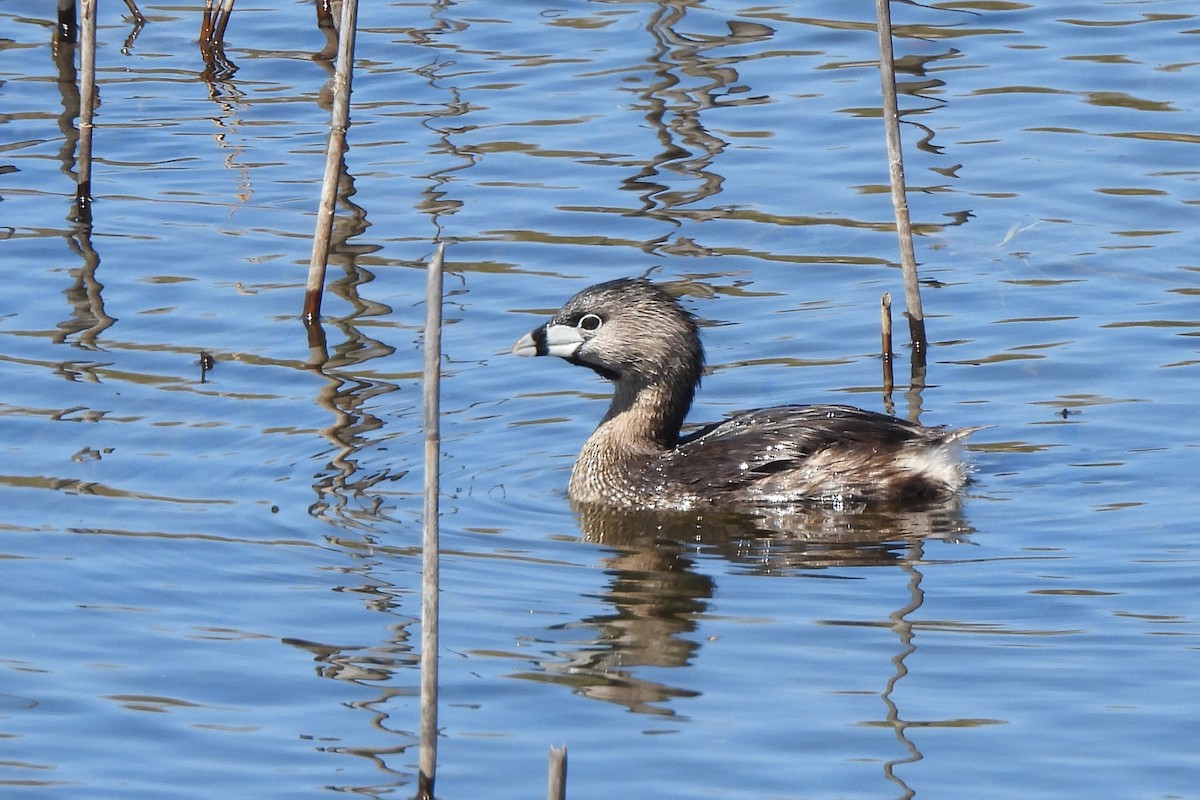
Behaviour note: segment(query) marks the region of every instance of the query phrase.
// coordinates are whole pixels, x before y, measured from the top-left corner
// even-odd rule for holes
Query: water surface
[[[360,14],[349,148],[323,318],[328,352],[311,349],[298,319],[330,117],[325,40],[307,3],[238,4],[215,73],[195,46],[200,6],[148,5],[136,38],[120,3],[100,7],[93,225],[74,221],[75,52],[51,47],[52,7],[28,0],[0,4],[0,258],[8,280],[0,312],[0,436],[8,458],[0,486],[0,726],[4,796],[38,798],[409,796],[415,791],[420,577],[420,332],[425,263],[438,239],[447,243],[444,415],[440,791],[443,798],[526,797],[542,792],[547,745],[569,746],[571,797],[1194,797],[1198,640],[1195,386],[1199,367],[1197,16],[1188,2],[895,5],[907,173],[932,347],[924,387],[910,388],[907,351],[897,359],[897,390],[885,395],[877,352],[879,295],[902,295],[888,192],[871,9],[839,3],[640,2],[364,4]],[[573,454],[606,408],[607,386],[582,369],[508,356],[511,343],[584,285],[648,270],[683,293],[703,322],[711,369],[691,419],[780,402],[845,402],[950,426],[986,425],[968,449],[977,480],[961,505],[922,514],[811,514],[775,519],[574,515],[564,496]]]

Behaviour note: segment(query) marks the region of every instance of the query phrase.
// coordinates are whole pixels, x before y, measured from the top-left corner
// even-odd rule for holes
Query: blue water
[[[142,5],[148,24],[134,37],[122,3],[100,7],[93,226],[71,221],[75,143],[70,50],[53,56],[49,3],[7,0],[0,7],[0,441],[7,458],[0,484],[0,794],[16,798],[411,796],[416,791],[421,513],[420,355],[425,263],[438,240],[447,242],[443,396],[441,705],[437,795],[448,798],[539,796],[550,745],[568,745],[571,798],[1200,797],[1196,676],[1200,673],[1196,388],[1200,359],[1198,16],[1188,2],[895,5],[906,165],[931,343],[925,387],[911,389],[906,347],[897,358],[896,390],[885,395],[877,350],[879,295],[893,293],[898,335],[906,329],[883,143],[871,8],[827,1],[765,7],[713,2],[363,4],[346,163],[353,191],[340,205],[323,315],[328,351],[311,350],[299,317],[327,136],[329,70],[312,57],[326,44],[309,3],[238,4],[225,40],[232,76],[208,83],[196,41],[200,6]],[[607,386],[585,370],[507,355],[513,342],[584,285],[648,271],[682,289],[702,322],[711,367],[691,420],[779,402],[845,402],[950,426],[986,425],[967,449],[976,480],[961,506],[932,514],[812,515],[784,520],[575,516],[564,495],[573,454],[606,408]]]

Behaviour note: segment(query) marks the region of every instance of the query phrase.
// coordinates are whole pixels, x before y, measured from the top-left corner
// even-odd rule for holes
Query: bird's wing
[[[873,469],[889,460],[906,445],[932,445],[951,440],[955,434],[941,429],[930,429],[886,415],[841,405],[783,406],[743,412],[701,430],[682,441],[676,450],[670,468],[673,475],[700,493],[735,492],[758,485],[795,484],[797,494],[820,492],[820,484],[831,476],[824,474],[844,463],[847,468],[858,462]],[[817,454],[821,454],[821,469],[815,468]],[[784,479],[781,473],[794,473],[796,477]],[[811,480],[804,475],[807,469],[813,473]]]

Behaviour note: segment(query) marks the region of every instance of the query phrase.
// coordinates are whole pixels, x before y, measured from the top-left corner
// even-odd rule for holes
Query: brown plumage
[[[842,405],[790,405],[743,412],[682,438],[679,434],[703,372],[704,356],[695,319],[668,293],[643,279],[621,279],[595,285],[576,294],[546,323],[519,340],[512,349],[516,355],[553,355],[592,369],[615,385],[612,405],[577,457],[567,490],[572,501],[639,508],[684,509],[707,506],[739,507],[817,502],[846,503],[936,500],[955,494],[966,482],[965,470],[957,454],[957,442],[974,429],[956,431],[925,427],[889,416]]]

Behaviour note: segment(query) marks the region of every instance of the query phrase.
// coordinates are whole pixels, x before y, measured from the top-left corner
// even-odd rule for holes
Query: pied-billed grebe
[[[679,433],[703,373],[704,355],[695,320],[671,294],[643,279],[620,279],[591,286],[572,297],[548,321],[515,343],[512,353],[524,356],[558,356],[573,364],[589,367],[615,385],[611,407],[577,456],[567,489],[571,501],[650,509],[687,509],[706,506],[736,507],[814,502],[850,503],[931,500],[951,496],[965,484],[965,469],[957,454],[957,442],[974,429],[955,431],[925,427],[886,415],[841,405],[791,405],[741,412],[682,438]]]

